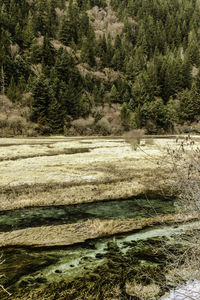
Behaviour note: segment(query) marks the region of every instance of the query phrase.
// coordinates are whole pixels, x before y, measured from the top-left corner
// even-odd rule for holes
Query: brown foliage
[[[137,150],[137,148],[140,144],[141,143],[141,139],[144,137],[145,131],[142,129],[134,129],[136,130],[132,130],[127,132],[123,134],[123,136],[126,142],[128,142],[134,150]]]
[[[19,46],[16,44],[10,44],[10,53],[12,58],[13,58],[18,54],[19,50]]]
[[[105,9],[99,8],[97,5],[90,10],[87,11],[88,15],[89,16],[91,25],[94,29],[95,33],[97,37],[102,36],[105,34],[106,38],[110,33],[110,37],[115,38],[117,34],[118,35],[121,34],[124,27],[124,24],[120,22],[119,21],[115,13],[112,9],[111,6],[107,6]]]
[[[42,72],[42,65],[40,64],[32,64],[31,67],[32,70],[36,76],[40,76]]]

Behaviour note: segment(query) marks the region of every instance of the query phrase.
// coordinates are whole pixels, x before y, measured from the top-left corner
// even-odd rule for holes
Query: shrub
[[[91,134],[93,123],[94,125],[94,118],[92,117],[90,117],[86,119],[80,118],[75,120],[71,122],[71,127],[69,131],[68,129],[68,134],[70,133],[72,135],[79,134],[81,135],[88,134],[89,131]]]
[[[169,124],[168,125],[167,115],[167,111],[162,99],[161,98],[157,98],[155,101],[147,102],[142,106],[141,111],[141,115],[146,125],[147,120],[150,120],[156,123],[156,125],[160,128],[167,128]]]
[[[8,117],[8,126],[12,131],[14,135],[24,134],[26,132],[27,124],[25,119],[17,115],[12,115]]]
[[[97,122],[95,127],[98,133],[103,134],[101,135],[106,135],[111,134],[112,128],[111,124],[109,122],[106,117],[103,117],[102,119]]]
[[[146,132],[142,129],[136,129],[125,133],[123,136],[126,142],[128,142],[134,150],[137,150],[137,148],[140,144],[141,140],[145,133]]]
[[[7,116],[4,114],[0,114],[0,128],[3,128],[7,126]]]

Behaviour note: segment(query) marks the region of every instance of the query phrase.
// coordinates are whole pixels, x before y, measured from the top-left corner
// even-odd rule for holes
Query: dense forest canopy
[[[200,58],[199,48],[200,36],[200,4],[199,0],[94,0],[76,0],[72,1],[56,0],[0,0],[0,86],[1,94],[7,96],[14,105],[29,106],[29,113],[27,117],[33,122],[37,123],[42,133],[63,133],[75,119],[93,117],[93,121],[96,125],[102,117],[100,112],[95,112],[95,108],[108,104],[111,106],[117,104],[120,109],[120,116],[124,129],[138,128],[145,127],[149,133],[161,129],[165,131],[173,130],[175,125],[199,121],[200,109],[200,76],[199,72]],[[28,99],[24,100],[24,95],[29,95]]]

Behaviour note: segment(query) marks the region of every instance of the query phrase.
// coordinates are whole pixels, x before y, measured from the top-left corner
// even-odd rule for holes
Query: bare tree
[[[1,92],[4,96],[5,92],[5,75],[3,66],[1,66]]]
[[[168,162],[170,159],[171,171],[174,175],[175,180],[171,187],[177,194],[177,202],[179,211],[183,213],[193,213],[199,222],[200,210],[200,149],[198,145],[198,138],[192,138],[188,136],[184,138],[176,138],[176,147],[172,149],[168,148]],[[191,226],[184,234],[186,236],[180,236],[180,243],[184,246],[184,250],[181,254],[177,255],[171,252],[166,247],[165,251],[168,251],[168,256],[170,261],[169,265],[169,269],[166,277],[169,284],[176,287],[172,290],[169,296],[161,298],[165,300],[178,299],[182,300],[191,299],[200,299],[200,234],[196,227]]]
[[[9,292],[8,292],[2,284],[0,284],[0,288],[6,293],[10,296],[13,295]],[[0,257],[0,265],[1,265],[6,261],[4,260],[3,259],[3,254],[1,254]],[[3,273],[2,275],[1,273],[0,278],[4,277]]]
[[[169,150],[170,157],[172,166],[172,170],[175,174],[175,180],[173,188],[177,191],[178,199],[182,207],[187,211],[198,213],[200,212],[200,149],[197,143],[189,136],[179,142],[177,138],[177,148]]]

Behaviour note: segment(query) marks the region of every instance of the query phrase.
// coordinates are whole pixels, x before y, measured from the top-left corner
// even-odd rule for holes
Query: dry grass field
[[[150,142],[147,140],[142,142],[142,146],[138,147],[136,151],[132,149],[131,145],[122,138],[76,138],[55,137],[51,138],[17,139],[0,139],[0,210],[13,209],[30,206],[40,206],[70,204],[75,203],[89,202],[108,199],[125,198],[145,192],[147,190],[156,189],[163,184],[163,180],[167,171],[167,167],[165,163],[161,164],[162,158],[167,152],[163,149],[175,144],[175,140],[171,139],[155,139]]]

